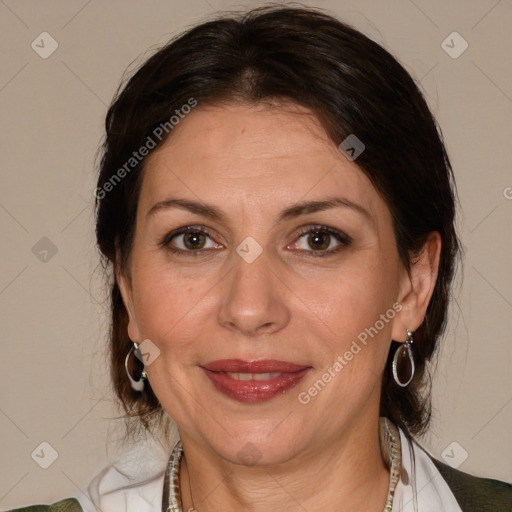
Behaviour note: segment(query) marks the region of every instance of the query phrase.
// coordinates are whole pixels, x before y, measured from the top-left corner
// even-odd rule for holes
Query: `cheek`
[[[208,292],[212,285],[210,280],[186,277],[181,276],[176,270],[171,271],[169,267],[161,264],[152,262],[150,258],[146,258],[137,265],[135,261],[132,269],[133,297],[136,320],[142,336],[150,339],[161,347],[171,339],[174,347],[176,344],[185,345],[193,340],[202,326],[201,321],[207,302]]]
[[[338,334],[344,339],[354,337],[361,331],[373,324],[392,306],[396,299],[397,293],[397,273],[391,268],[385,268],[380,262],[380,258],[370,257],[366,258],[362,255],[351,264],[341,268],[339,272],[334,273],[314,291],[310,292],[307,300],[314,304],[319,313],[319,317]]]
[[[330,352],[322,362],[327,369],[337,360],[338,356],[342,356],[344,365],[343,374],[353,382],[374,381],[378,380],[387,356],[393,321],[396,314],[397,274],[391,267],[386,268],[380,263],[381,259],[372,257],[367,259],[360,257],[357,264],[348,266],[331,281],[328,288],[329,292],[322,298],[317,296],[320,322],[328,327]],[[325,300],[326,295],[330,300]]]

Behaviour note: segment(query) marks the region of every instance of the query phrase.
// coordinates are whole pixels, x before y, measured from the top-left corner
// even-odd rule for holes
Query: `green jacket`
[[[435,459],[431,459],[450,488],[463,512],[512,512],[512,485],[501,481],[491,479],[475,477],[455,469]],[[50,505],[35,505],[17,509],[8,512],[83,512],[81,507],[75,498],[69,498]]]
[[[68,498],[52,504],[48,505],[34,505],[13,510],[7,512],[83,512],[81,507],[78,501],[74,498]]]
[[[431,459],[450,488],[463,512],[512,512],[512,485],[498,480],[476,477],[457,470],[433,458]]]

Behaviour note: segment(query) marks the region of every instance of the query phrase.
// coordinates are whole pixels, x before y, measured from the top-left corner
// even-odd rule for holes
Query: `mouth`
[[[269,400],[284,393],[299,383],[309,371],[311,367],[283,361],[273,360],[262,360],[250,362],[236,359],[226,359],[208,362],[200,367],[216,389],[228,397],[241,402],[252,403],[257,403]]]

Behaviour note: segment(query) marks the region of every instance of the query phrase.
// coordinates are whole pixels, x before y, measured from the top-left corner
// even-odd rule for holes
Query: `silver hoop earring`
[[[148,380],[146,371],[143,369],[141,373],[141,377],[137,380],[133,379],[128,369],[128,361],[130,356],[134,351],[137,358],[142,362],[142,355],[140,354],[140,350],[138,344],[134,342],[132,347],[130,349],[125,358],[125,369],[132,388],[136,391],[140,392],[144,391],[145,383]]]
[[[407,338],[404,344],[401,345],[395,352],[392,364],[392,370],[394,379],[397,385],[401,387],[405,387],[409,385],[412,380],[414,376],[415,371],[415,367],[413,355],[412,350],[413,336],[411,330],[407,329]],[[405,382],[401,382],[398,376],[397,369],[398,359],[400,355],[403,350],[405,350],[409,359],[411,367],[410,378]]]

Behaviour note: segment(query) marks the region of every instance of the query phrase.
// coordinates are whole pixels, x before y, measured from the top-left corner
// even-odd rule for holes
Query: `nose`
[[[280,330],[286,326],[290,319],[290,311],[287,304],[290,297],[290,292],[277,276],[278,270],[271,267],[271,263],[264,252],[254,261],[249,263],[237,254],[233,255],[234,265],[223,281],[221,288],[222,295],[218,312],[218,321],[221,326],[249,337],[253,337],[263,334],[271,334]]]

